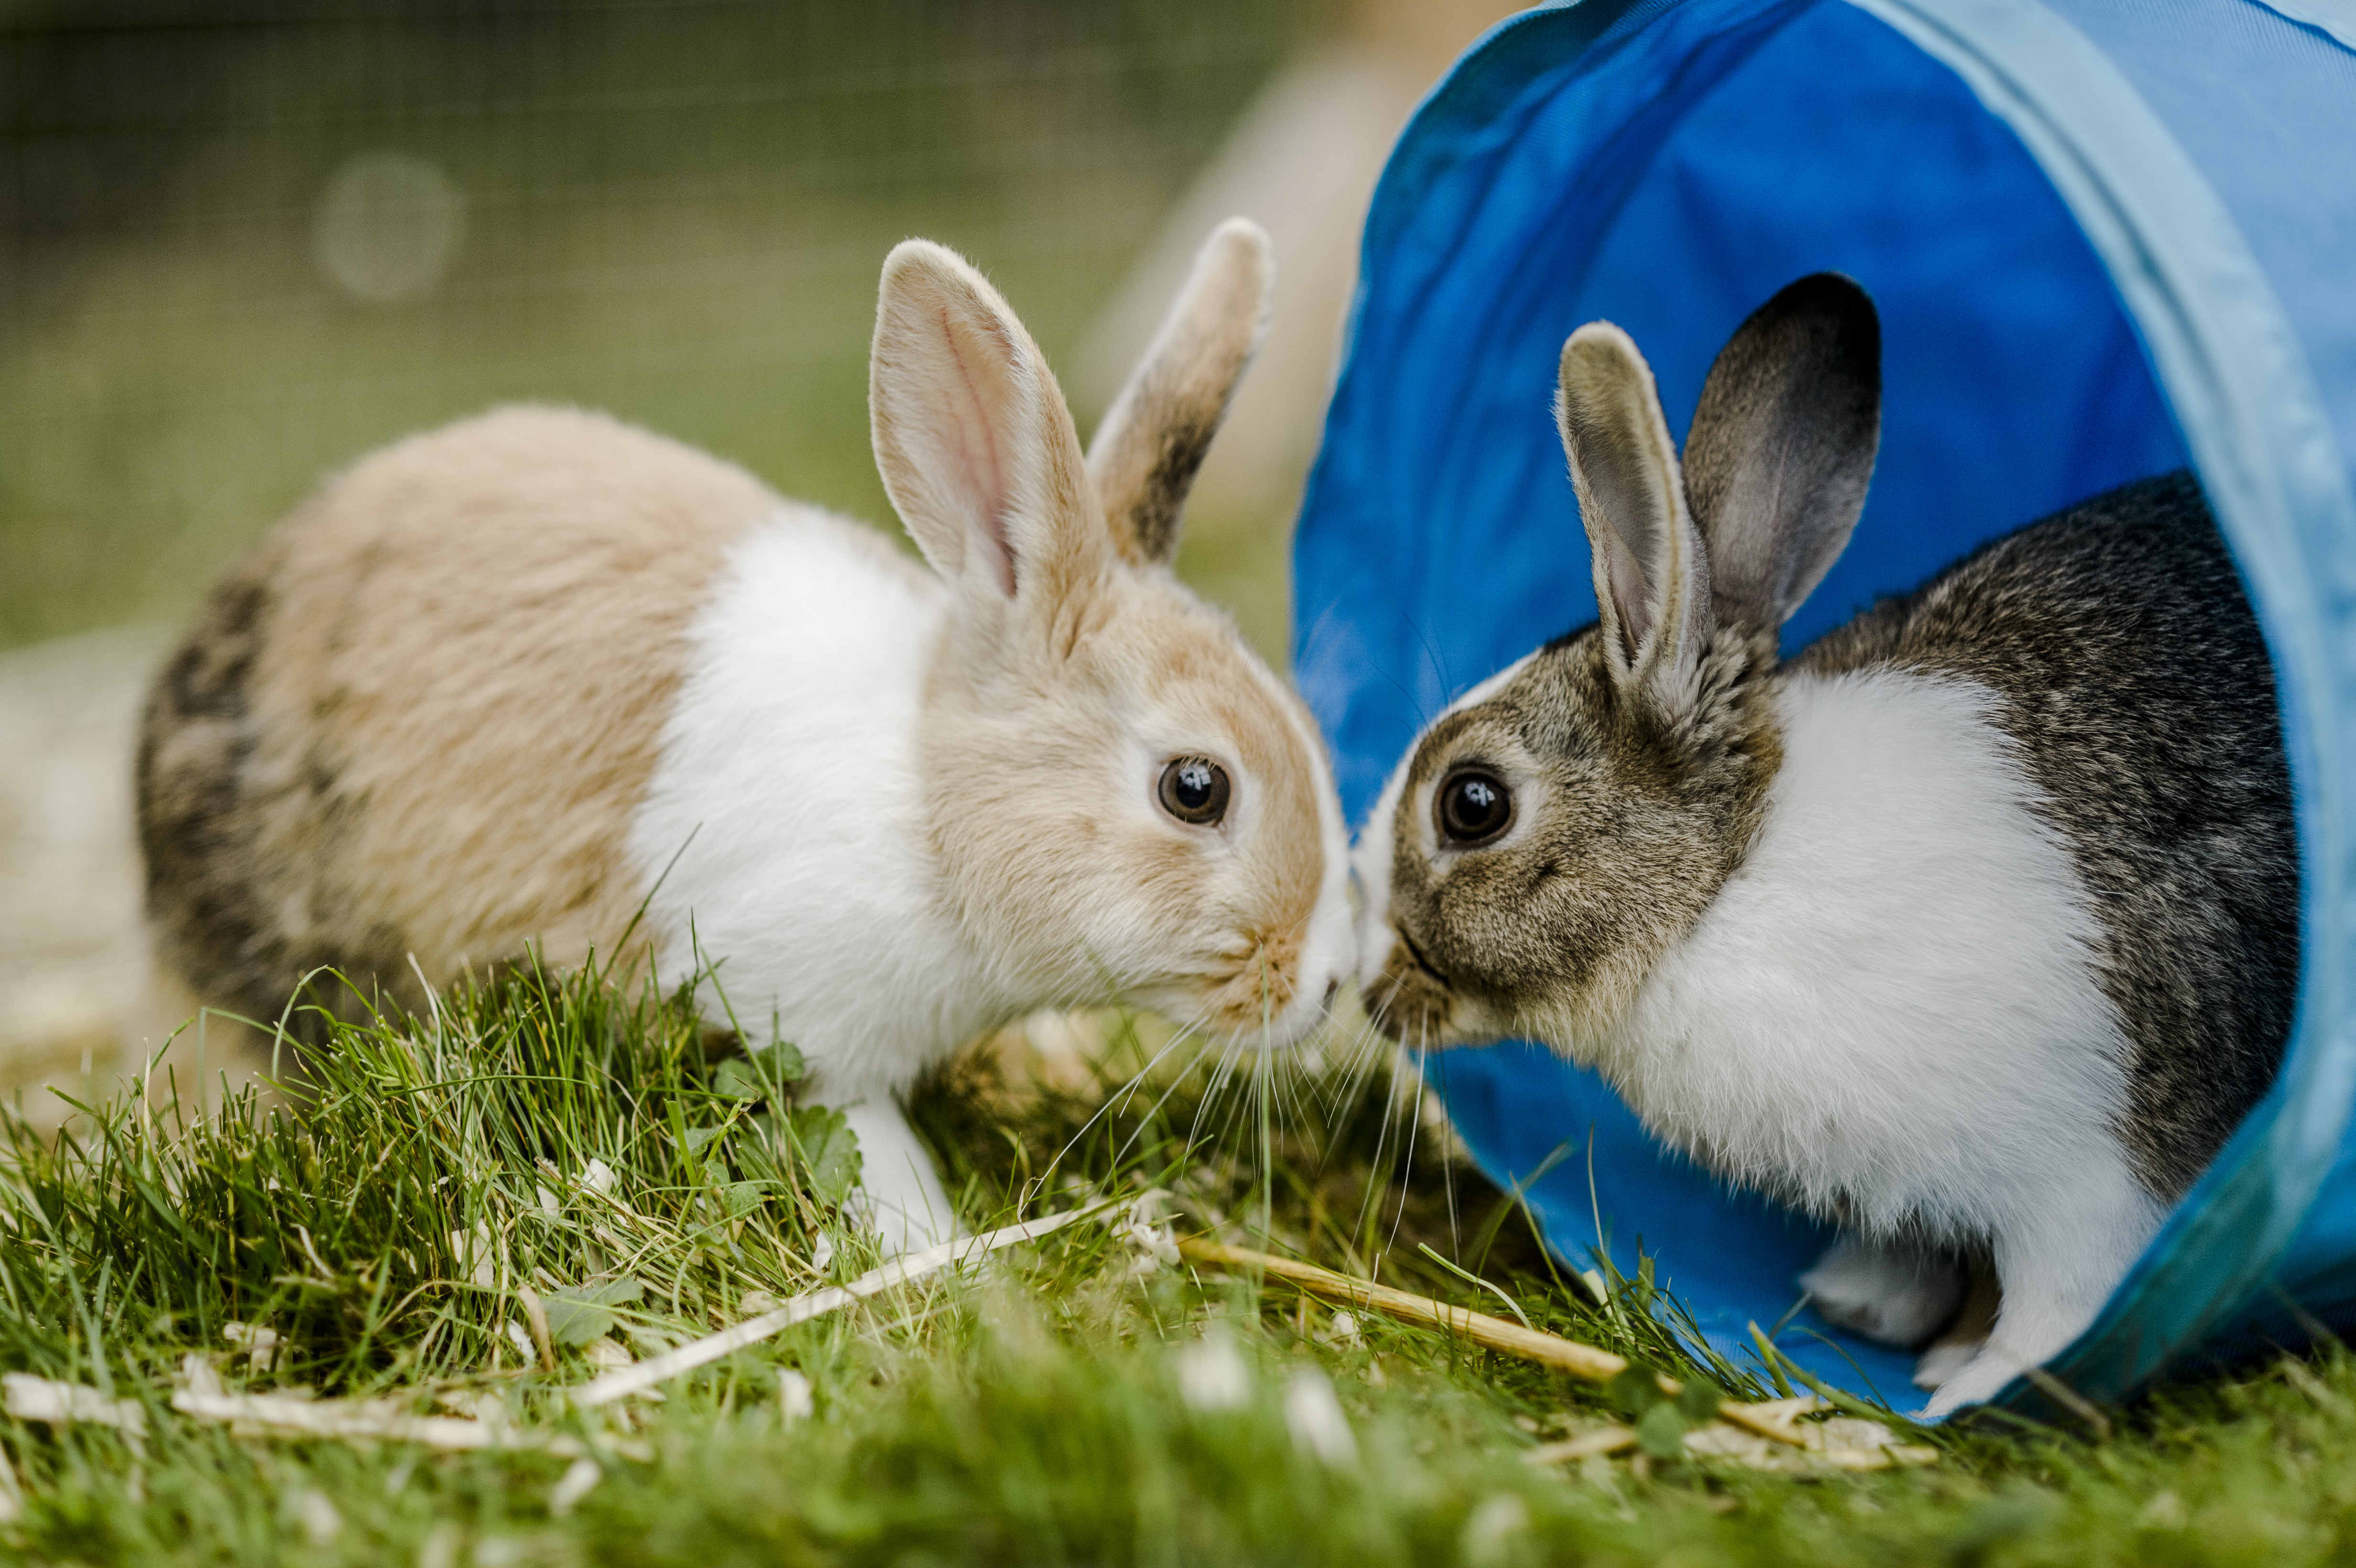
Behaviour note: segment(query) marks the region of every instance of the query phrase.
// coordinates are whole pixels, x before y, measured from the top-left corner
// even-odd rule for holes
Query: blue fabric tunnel
[[[1470,685],[1595,613],[1587,553],[1549,410],[1558,352],[1573,326],[1601,316],[1626,327],[1650,361],[1680,442],[1712,357],[1749,311],[1800,274],[1833,269],[1859,280],[1880,308],[1884,339],[1884,443],[1869,500],[1847,552],[1788,629],[1794,647],[2000,534],[2123,482],[2189,464],[2198,473],[2244,574],[2276,662],[2302,849],[2304,967],[2297,1019],[2280,1078],[2085,1334],[2051,1370],[2086,1397],[2115,1401],[2162,1376],[2356,1321],[2356,10],[2333,0],[1582,0],[1517,16],[1491,32],[1422,105],[1390,159],[1368,219],[1350,342],[1296,542],[1298,675],[1332,741],[1354,824],[1420,726]],[[1607,1086],[1537,1047],[1432,1052],[1425,1070],[1487,1173],[1528,1193],[1553,1249],[1582,1264],[1600,1244],[1633,1271],[1640,1244],[1715,1344],[1737,1359],[1798,1299],[1794,1278],[1829,1239],[1816,1225],[1725,1187],[1653,1141]],[[1912,1408],[1911,1357],[1841,1335],[1802,1313],[1780,1332],[1781,1349],[1831,1382]],[[2025,1408],[2040,1396],[2024,1381],[2005,1400]]]

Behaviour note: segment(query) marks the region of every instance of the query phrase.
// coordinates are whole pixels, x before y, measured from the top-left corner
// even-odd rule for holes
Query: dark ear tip
[[[1786,285],[1751,315],[1735,336],[1788,363],[1811,362],[1828,369],[1836,366],[1851,385],[1877,398],[1880,383],[1881,344],[1878,312],[1869,293],[1852,278],[1829,271],[1808,274]]]
[[[1820,272],[1804,276],[1781,289],[1752,318],[1762,325],[1789,322],[1803,323],[1835,335],[1858,357],[1869,357],[1878,368],[1880,338],[1878,312],[1869,293],[1855,280],[1836,272]]]

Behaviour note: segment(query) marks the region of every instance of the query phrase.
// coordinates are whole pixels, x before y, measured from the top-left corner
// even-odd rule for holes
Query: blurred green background
[[[0,0],[0,646],[186,612],[211,577],[323,475],[386,439],[509,399],[596,405],[742,462],[779,489],[893,526],[867,448],[865,358],[878,266],[892,242],[918,232],[958,246],[991,272],[1060,368],[1247,105],[1288,59],[1347,23],[1326,0],[596,0],[593,3]],[[1280,655],[1290,495],[1193,517],[1182,569]]]

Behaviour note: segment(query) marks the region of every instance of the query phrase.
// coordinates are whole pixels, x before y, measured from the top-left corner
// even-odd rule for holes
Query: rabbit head
[[[923,806],[948,899],[1012,996],[1043,1003],[1131,1000],[1215,1034],[1289,1042],[1315,1022],[1354,960],[1344,829],[1320,739],[1305,708],[1220,615],[1182,586],[1171,569],[1186,490],[1262,332],[1273,276],[1267,240],[1255,225],[1234,219],[1214,233],[1151,349],[1084,453],[1065,400],[1040,351],[989,282],[948,250],[918,240],[896,248],[884,269],[870,385],[875,450],[887,491],[911,535],[950,591],[948,618],[927,678],[921,752]]]
[[[1563,347],[1557,413],[1590,552],[1599,615],[1462,697],[1421,736],[1390,780],[1361,838],[1359,876],[1367,897],[1360,947],[1370,1010],[1384,1030],[1411,1045],[1440,1045],[1526,1034],[1574,1049],[1620,1016],[1657,959],[1688,933],[1744,856],[1782,758],[1773,710],[1779,630],[1842,551],[1862,505],[1879,440],[1879,326],[1869,298],[1847,278],[1819,273],[1789,285],[1748,319],[1715,360],[1695,416],[1682,469],[1646,364],[1623,331],[1603,321],[1580,327]]]

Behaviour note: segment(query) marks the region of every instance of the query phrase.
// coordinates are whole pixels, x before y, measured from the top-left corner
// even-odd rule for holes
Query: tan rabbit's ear
[[[1676,456],[1649,368],[1625,333],[1607,321],[1582,325],[1567,341],[1560,358],[1558,419],[1590,548],[1598,606],[1615,674],[1623,685],[1649,684],[1684,690],[1713,629],[1709,565],[1687,506]]]
[[[1138,565],[1167,564],[1176,552],[1183,504],[1212,438],[1260,343],[1268,320],[1275,277],[1272,248],[1264,229],[1248,219],[1235,217],[1219,225],[1198,253],[1190,274],[1148,352],[1099,425],[1087,457],[1115,547]]]
[[[974,268],[952,252],[927,240],[908,240],[893,250],[884,268],[871,363],[871,421],[878,469],[895,509],[935,570],[967,595],[1039,605],[1048,613],[1098,580],[1111,562],[1071,415],[1044,358],[1003,299]]]

